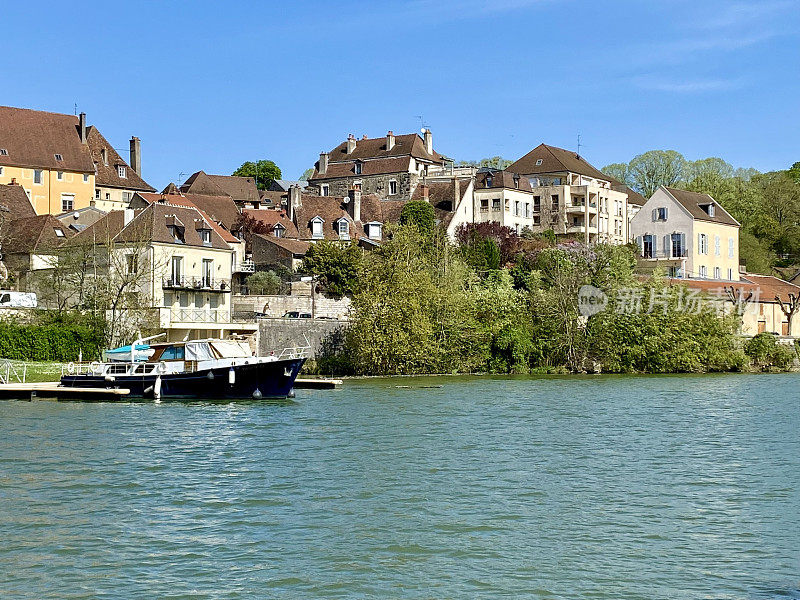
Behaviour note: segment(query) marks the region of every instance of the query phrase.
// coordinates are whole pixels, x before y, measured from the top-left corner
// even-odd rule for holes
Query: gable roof
[[[482,189],[507,189],[524,192],[532,193],[532,188],[528,179],[514,172],[506,170],[493,170],[477,173],[475,179],[475,191],[479,191]],[[492,184],[487,186],[487,181]]]
[[[0,207],[2,207],[2,213],[0,213],[0,220],[8,221],[37,216],[34,208],[23,187],[17,184],[9,184],[5,185],[0,185]]]
[[[101,210],[93,206],[89,206],[77,210],[65,212],[55,216],[60,221],[67,227],[77,232],[82,231],[86,228],[94,223],[107,214],[106,211]]]
[[[32,254],[50,252],[62,244],[74,233],[51,214],[17,219],[4,226],[2,248],[4,253],[13,254]],[[60,236],[55,233],[60,230],[64,235]]]
[[[467,193],[471,181],[467,179],[458,179],[459,185],[459,197],[456,197],[454,179],[443,182],[433,182],[428,185],[428,201],[433,205],[436,219],[443,227],[449,227],[456,210]],[[384,218],[384,222],[399,222],[401,210],[406,201],[397,201],[393,206],[386,202],[382,202]],[[411,200],[424,200],[424,189],[422,185],[418,185],[413,194]]]
[[[713,294],[725,294],[725,288],[733,288],[742,293],[744,298],[753,293],[752,300],[762,303],[776,303],[776,296],[788,303],[790,293],[796,296],[800,294],[800,286],[788,282],[772,276],[760,275],[745,273],[739,281],[725,281],[706,279],[670,279],[670,285],[685,285],[690,288]]]
[[[295,239],[285,238],[278,238],[274,236],[261,234],[254,234],[254,236],[264,241],[275,245],[286,250],[296,256],[303,256],[308,250],[312,242]]]
[[[206,220],[197,208],[179,206],[161,203],[155,203],[140,211],[135,216],[113,239],[118,242],[140,242],[144,241],[182,246],[207,247],[226,250],[230,249],[213,224]],[[176,218],[183,226],[184,244],[177,244],[170,231],[169,226]],[[199,220],[203,226],[211,230],[211,243],[210,247],[204,244],[196,226]]]
[[[181,192],[215,196],[229,195],[235,202],[259,202],[259,192],[253,178],[249,177],[210,175],[201,170],[190,176],[180,187]]]
[[[89,243],[104,244],[112,240],[123,229],[125,225],[124,221],[125,215],[124,211],[119,210],[108,212],[102,217],[79,232],[70,240],[70,244],[85,243]],[[135,214],[141,212],[141,209],[133,212]]]
[[[268,191],[276,191],[287,192],[289,188],[295,185],[304,188],[308,186],[308,181],[304,180],[297,180],[295,181],[291,180],[275,179],[271,184]]]
[[[87,173],[94,173],[94,166],[88,146],[80,141],[79,120],[77,116],[3,106],[0,106],[0,149],[7,150],[7,155],[0,155],[0,165],[58,170]],[[56,161],[55,154],[61,154],[62,161]]]
[[[285,229],[287,237],[297,237],[297,229],[292,221],[291,221],[283,210],[263,209],[244,209],[243,214],[256,220],[268,226],[273,227],[280,223]]]
[[[139,174],[135,172],[104,137],[96,127],[92,126],[87,128],[87,140],[89,148],[96,171],[96,185],[101,186],[128,189],[133,190],[154,192],[155,188],[146,183]],[[124,166],[126,170],[126,178],[119,177],[118,166]],[[103,161],[102,152],[105,148],[106,152],[106,162]]]
[[[240,213],[238,208],[232,198],[226,195],[219,196],[191,193],[162,194],[154,193],[138,193],[138,196],[150,204],[162,201],[177,205],[195,207],[199,209],[212,219],[223,224],[229,230],[233,230]]]
[[[717,202],[710,195],[664,186],[659,186],[688,211],[694,219],[739,227],[739,223]],[[711,204],[715,205],[715,214],[712,218],[706,210],[700,206]]]
[[[510,165],[505,169],[511,172],[527,175],[567,172],[578,174],[606,181],[612,181],[618,183],[614,178],[600,171],[575,152],[548,145],[542,143],[525,155]],[[537,161],[542,161],[537,165]]]
[[[302,206],[295,208],[297,237],[302,240],[312,240],[312,231],[311,222],[316,216],[323,219],[323,233],[324,239],[339,240],[339,233],[333,227],[333,223],[344,216],[349,222],[349,234],[351,239],[357,239],[358,235],[363,235],[363,228],[360,223],[355,223],[349,215],[343,198],[338,197],[302,195]]]

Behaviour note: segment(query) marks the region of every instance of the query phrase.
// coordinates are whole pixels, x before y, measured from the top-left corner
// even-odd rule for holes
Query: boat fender
[[[209,371],[207,375],[207,379],[212,380],[214,380],[215,376],[213,372],[214,371]]]
[[[235,375],[235,370],[230,368],[228,376],[228,380],[230,385],[234,385],[236,376]]]
[[[115,381],[115,377],[110,375],[106,375],[104,379],[108,382],[112,382]]]
[[[90,369],[93,374],[100,374],[102,371],[102,366],[99,362],[95,361],[94,361],[90,363]]]
[[[293,373],[293,369],[290,367],[286,367],[284,370],[284,376],[287,377],[291,377]]]
[[[69,374],[74,374],[75,370],[75,363],[73,362],[69,362],[67,366],[67,370]]]
[[[259,400],[262,398],[262,394],[259,389],[256,389],[253,393],[252,395],[254,399]]]
[[[156,377],[153,392],[154,398],[156,402],[160,402],[161,396],[161,391],[162,381],[160,375]]]
[[[154,386],[149,386],[143,390],[144,395],[148,395],[154,391]]]
[[[165,362],[161,361],[158,364],[157,371],[162,374],[166,373],[167,371],[167,366]]]

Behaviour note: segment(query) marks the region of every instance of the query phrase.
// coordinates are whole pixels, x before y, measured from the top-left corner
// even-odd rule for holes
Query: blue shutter
[[[685,233],[681,233],[680,235],[681,257],[685,257],[687,254],[686,241],[686,237]]]
[[[652,221],[657,221],[658,215],[657,209],[653,208],[655,209],[652,209]]]
[[[664,242],[663,247],[664,255],[667,259],[671,257],[671,236],[668,234],[664,236]]]

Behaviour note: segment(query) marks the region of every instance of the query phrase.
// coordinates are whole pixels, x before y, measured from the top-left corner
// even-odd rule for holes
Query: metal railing
[[[162,283],[162,288],[169,289],[200,290],[230,292],[231,288],[231,283],[230,279],[226,279],[213,277],[209,278],[205,277],[182,277],[178,278],[168,277],[164,277]]]
[[[174,323],[226,323],[230,322],[230,314],[227,310],[219,309],[212,309],[190,308],[176,308],[170,309],[170,321]]]
[[[236,265],[233,270],[236,272],[251,273],[255,272],[255,266],[254,261],[250,260],[244,260]]]
[[[17,383],[25,383],[27,374],[27,364],[22,364],[22,374],[21,377],[16,367],[9,361],[4,361],[0,366],[0,383],[5,384],[13,383],[15,379]]]

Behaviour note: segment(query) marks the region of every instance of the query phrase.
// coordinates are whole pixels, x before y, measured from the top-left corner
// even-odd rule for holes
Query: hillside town
[[[160,191],[147,183],[142,166],[148,148],[132,135],[127,156],[122,156],[87,117],[0,106],[0,232],[3,290],[36,294],[39,307],[53,309],[79,304],[72,295],[83,293],[59,284],[79,271],[81,280],[103,279],[113,300],[103,309],[126,315],[147,314],[150,321],[133,325],[160,329],[176,340],[255,334],[260,319],[287,315],[347,321],[348,297],[327,298],[309,278],[296,277],[283,293],[255,294],[246,283],[253,274],[277,269],[296,275],[311,247],[323,241],[357,247],[368,253],[381,246],[409,203],[422,201],[433,208],[436,224],[455,243],[461,229],[493,223],[525,239],[547,234],[564,243],[637,245],[639,273],[662,270],[670,280],[700,291],[721,290],[735,298],[747,297],[756,309],[745,313],[741,333],[751,336],[767,331],[790,340],[800,335],[800,319],[793,319],[800,287],[773,276],[748,273],[739,256],[739,223],[710,195],[661,185],[648,199],[599,169],[575,151],[533,141],[531,151],[502,168],[459,164],[450,157],[457,149],[437,150],[431,129],[374,137],[347,135],[341,142],[318,140],[332,149],[320,153],[307,180],[275,180],[261,190],[254,178],[206,173],[204,164],[183,182],[173,182]],[[70,262],[68,248],[104,253],[104,260]]]

